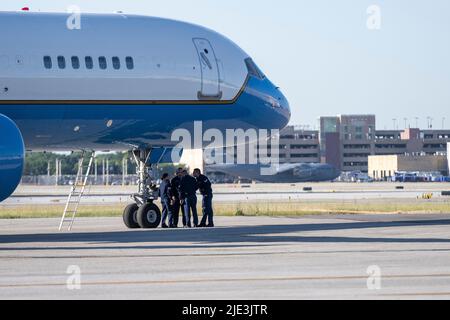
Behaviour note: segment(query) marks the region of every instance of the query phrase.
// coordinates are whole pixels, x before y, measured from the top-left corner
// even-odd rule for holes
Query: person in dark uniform
[[[179,187],[181,203],[184,205],[184,211],[186,222],[186,227],[190,228],[192,227],[191,222],[191,210],[193,219],[194,227],[198,227],[198,217],[196,205],[197,205],[197,198],[196,194],[197,188],[197,183],[196,179],[188,174],[186,170],[183,170],[182,177],[180,181],[180,187]]]
[[[178,228],[180,208],[181,209],[182,215],[182,219],[183,227],[187,226],[186,225],[186,222],[184,212],[184,206],[181,205],[180,201],[180,194],[179,190],[180,182],[182,176],[183,168],[178,168],[178,169],[175,176],[171,181],[171,197],[172,201],[171,202],[172,208],[173,224],[169,227],[174,228]]]
[[[212,200],[213,196],[212,185],[210,181],[206,176],[202,174],[200,169],[195,169],[193,174],[197,181],[197,185],[199,190],[203,197],[202,202],[203,217],[199,226],[200,227],[214,227],[213,216]]]
[[[159,197],[160,197],[163,210],[162,211],[162,228],[167,228],[169,227],[166,222],[168,219],[169,225],[172,225],[172,218],[173,220],[171,209],[171,186],[170,182],[169,175],[168,173],[164,173],[161,179],[162,181],[159,190]]]

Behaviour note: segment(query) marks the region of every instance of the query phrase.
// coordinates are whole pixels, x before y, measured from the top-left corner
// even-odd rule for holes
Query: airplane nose
[[[289,123],[291,116],[291,110],[288,101],[279,88],[272,83],[269,79],[265,77],[261,79],[251,77],[246,87],[246,91],[251,97],[255,98],[255,117],[258,119],[260,127],[265,127],[273,129],[283,129]]]
[[[325,170],[327,178],[330,180],[334,180],[340,176],[340,170],[338,169],[333,165],[328,164],[326,165],[325,166],[326,170]]]
[[[334,177],[334,178],[338,178],[341,174],[341,171],[337,168],[335,166],[331,166],[331,170]]]
[[[277,96],[280,107],[281,113],[285,116],[286,120],[286,124],[289,123],[291,116],[291,111],[289,103],[287,99],[282,92],[281,92],[279,88],[277,88],[278,93]]]

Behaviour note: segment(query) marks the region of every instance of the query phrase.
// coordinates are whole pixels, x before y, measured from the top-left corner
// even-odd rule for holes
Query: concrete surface
[[[121,218],[77,219],[73,233],[57,232],[58,219],[0,220],[0,299],[110,299],[323,299],[450,299],[450,219],[450,215],[395,215],[321,216],[294,218],[242,217],[217,217],[217,229],[142,230],[130,231],[123,228]],[[70,290],[65,283],[75,278],[66,272],[74,264],[81,272],[81,290]],[[375,272],[381,271],[381,278],[369,279],[370,288],[376,289],[380,283],[380,290],[368,290],[368,267]]]
[[[353,200],[376,199],[415,199],[425,193],[434,193],[434,199],[449,199],[449,197],[441,197],[441,191],[450,189],[450,183],[409,183],[405,184],[391,183],[311,183],[307,184],[275,184],[233,185],[214,185],[214,202],[226,202],[272,200]],[[64,204],[71,188],[67,186],[20,186],[10,198],[0,204],[0,208],[4,206],[27,205],[45,205]],[[83,198],[83,204],[94,204],[129,203],[131,194],[137,191],[135,186],[113,186],[109,187],[101,186],[93,186],[88,188]],[[302,188],[307,186],[312,187],[313,192],[304,192]],[[403,186],[405,190],[396,190],[396,186]]]

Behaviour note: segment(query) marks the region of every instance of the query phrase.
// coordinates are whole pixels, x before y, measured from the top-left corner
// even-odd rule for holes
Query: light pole
[[[95,158],[94,161],[94,182],[95,180],[94,184],[96,185],[97,184],[98,172],[98,167],[97,158]]]
[[[442,119],[442,128],[444,131],[445,127],[445,122],[446,118],[444,116]]]
[[[58,186],[59,172],[59,161],[57,158],[55,161],[55,185]]]
[[[416,125],[416,129],[419,129],[418,120],[420,119],[417,117],[415,117]]]
[[[109,158],[107,158],[106,161],[106,185],[109,186]]]
[[[122,161],[122,186],[125,186],[127,177],[128,175],[127,169],[128,165],[128,160],[127,158],[123,158]]]
[[[396,123],[397,119],[395,118],[391,119],[393,120],[393,129],[396,130]]]
[[[106,181],[105,178],[105,160],[103,157],[102,162],[102,183],[104,186]]]

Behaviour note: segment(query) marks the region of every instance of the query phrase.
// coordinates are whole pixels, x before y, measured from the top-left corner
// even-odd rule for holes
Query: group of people
[[[160,180],[162,180],[159,191],[162,207],[162,228],[177,228],[179,223],[179,214],[181,209],[182,215],[183,228],[197,228],[214,227],[212,202],[213,194],[211,183],[209,179],[203,174],[200,169],[195,169],[192,176],[188,174],[187,169],[179,168],[176,173],[175,177],[171,179],[168,173],[164,173]],[[200,223],[197,211],[197,190],[199,190],[203,198],[202,201],[203,217]]]

